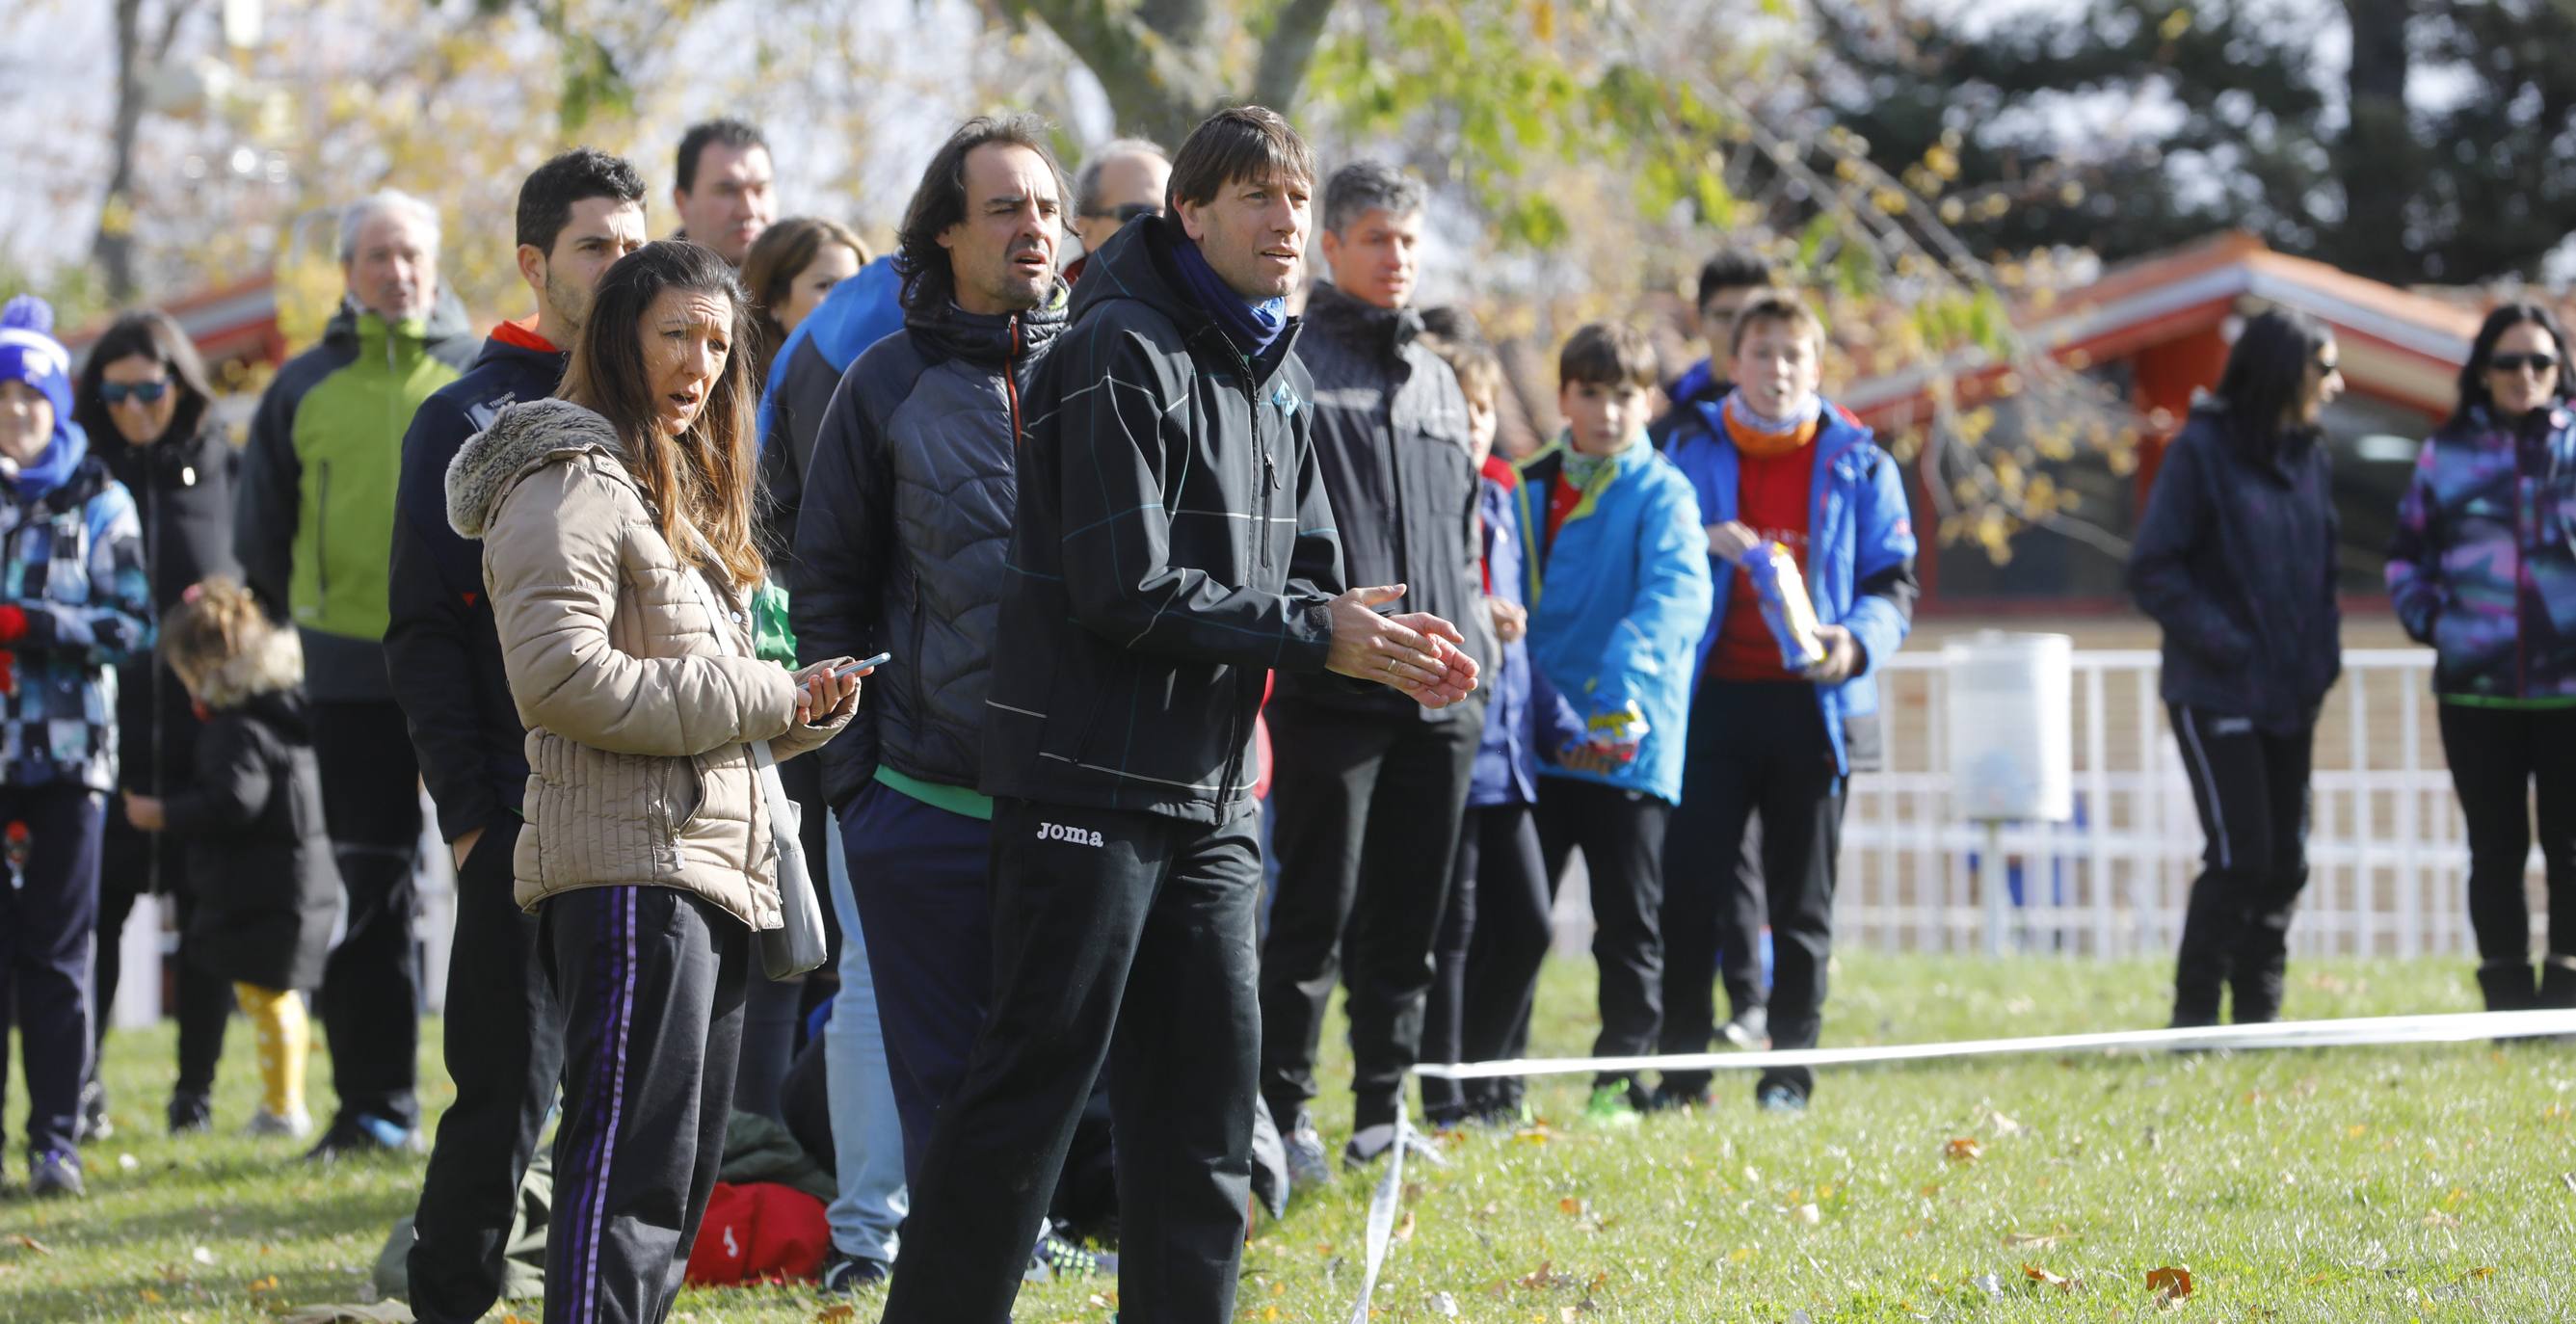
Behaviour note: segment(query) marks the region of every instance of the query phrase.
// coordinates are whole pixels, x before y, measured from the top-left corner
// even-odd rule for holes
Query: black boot
[[[2552,952],[2542,961],[2536,999],[2532,1005],[2546,1009],[2576,1009],[2576,956]]]
[[[2537,1005],[2532,967],[2525,961],[2507,959],[2483,962],[2475,974],[2489,1012],[2527,1011]]]
[[[2238,946],[2229,979],[2233,993],[2231,1022],[2237,1024],[2269,1023],[2277,1019],[2284,999],[2286,979],[2286,931],[2256,919],[2248,924]]]

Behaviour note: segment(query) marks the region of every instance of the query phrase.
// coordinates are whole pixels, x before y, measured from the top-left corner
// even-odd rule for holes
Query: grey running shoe
[[[1321,1187],[1331,1182],[1333,1174],[1323,1141],[1309,1114],[1301,1109],[1296,1115],[1292,1126],[1282,1138],[1291,1192]]]

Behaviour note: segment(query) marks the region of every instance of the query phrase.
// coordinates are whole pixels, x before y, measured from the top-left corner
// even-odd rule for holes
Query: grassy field
[[[1806,1117],[1757,1115],[1747,1082],[1724,1081],[1719,1106],[1616,1134],[1582,1127],[1578,1080],[1540,1086],[1540,1129],[1444,1137],[1450,1166],[1413,1172],[1375,1318],[1566,1324],[1631,1321],[2250,1320],[2576,1320],[2576,1048],[2530,1045],[2013,1061],[1829,1071]],[[308,1169],[285,1142],[161,1137],[157,1123],[170,1042],[166,1033],[118,1035],[109,1062],[120,1132],[90,1153],[93,1197],[79,1204],[0,1203],[0,1320],[254,1321],[317,1302],[358,1300],[388,1224],[411,1205],[418,1169],[406,1161]],[[2164,971],[2152,966],[1871,957],[1845,963],[1830,1008],[1829,1043],[1904,1042],[2161,1024]],[[1369,1180],[1352,1176],[1255,1229],[1240,1299],[1243,1320],[1342,1321],[1356,1289]],[[2301,1018],[2475,1008],[2464,966],[2317,962],[2294,966],[2288,1013]],[[874,1319],[873,1298],[842,1315],[805,1289],[689,1293],[681,1318],[776,1323]],[[1555,963],[1536,1052],[1580,1053],[1590,1036],[1588,963]],[[1031,1287],[1017,1315],[1025,1321],[1107,1321],[1114,1284]],[[217,1115],[228,1133],[253,1106],[246,1032],[237,1026]],[[2146,1285],[2153,1270],[2187,1268],[2194,1291],[2169,1305]],[[1326,1099],[1325,1130],[1336,1139],[1347,1099]],[[23,1092],[8,1121],[14,1179]]]

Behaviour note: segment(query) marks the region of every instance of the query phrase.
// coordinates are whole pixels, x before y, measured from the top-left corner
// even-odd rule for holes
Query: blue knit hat
[[[12,299],[0,311],[0,381],[22,381],[34,387],[52,403],[58,429],[71,418],[73,389],[70,375],[71,359],[65,347],[52,337],[53,315],[48,303],[33,295],[22,294]]]

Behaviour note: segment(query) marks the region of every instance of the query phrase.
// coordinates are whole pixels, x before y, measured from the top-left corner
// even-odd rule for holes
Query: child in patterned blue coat
[[[14,1011],[31,1101],[27,1130],[29,1189],[39,1195],[81,1195],[85,1188],[74,1144],[80,1093],[93,1041],[90,994],[106,796],[117,786],[116,666],[149,648],[151,611],[139,518],[129,491],[113,479],[71,416],[70,355],[50,336],[51,312],[42,301],[23,295],[0,310],[0,828],[8,877],[0,886],[0,1004]]]

